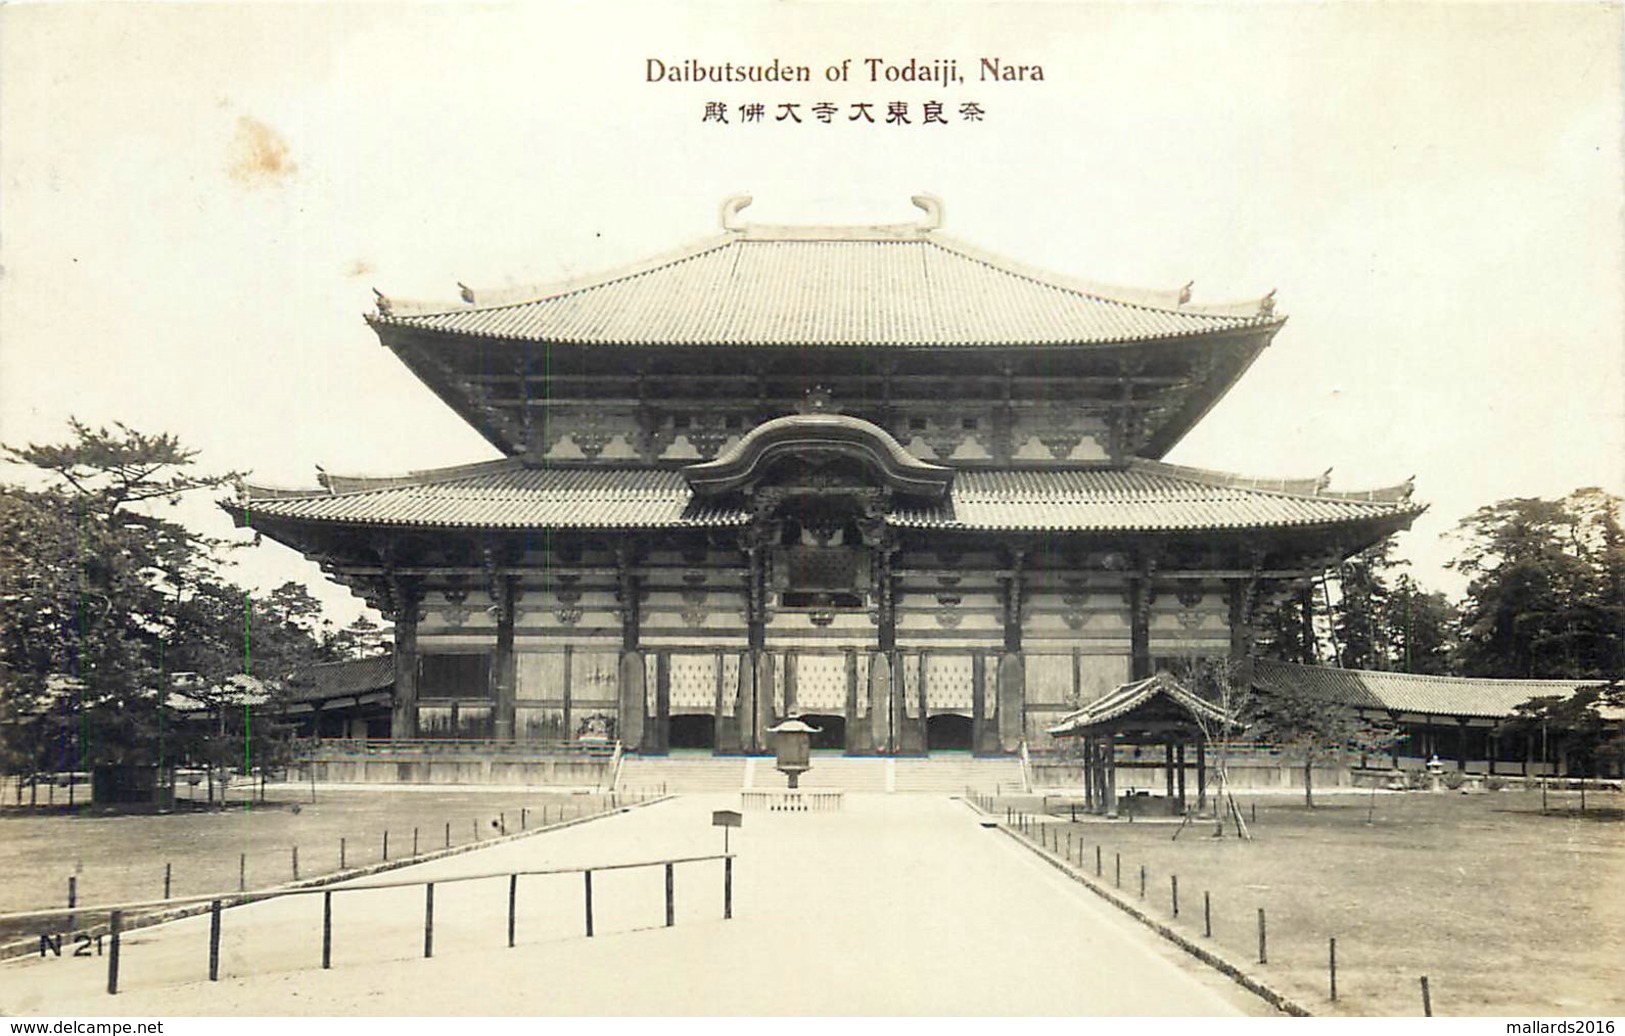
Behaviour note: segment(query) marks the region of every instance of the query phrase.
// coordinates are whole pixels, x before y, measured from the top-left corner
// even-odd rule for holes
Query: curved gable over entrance
[[[843,461],[857,464],[878,485],[899,495],[936,500],[945,499],[953,478],[953,469],[922,461],[909,453],[887,431],[870,422],[841,414],[813,413],[780,417],[758,426],[715,460],[686,467],[681,472],[697,496],[712,496],[749,489],[776,465],[787,460],[820,463]]]

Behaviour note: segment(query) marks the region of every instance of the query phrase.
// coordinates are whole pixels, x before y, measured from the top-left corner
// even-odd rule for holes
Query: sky
[[[1459,593],[1450,529],[1475,508],[1512,496],[1556,497],[1586,485],[1625,494],[1625,256],[1621,6],[1614,4],[849,4],[789,2],[766,4],[11,4],[0,8],[0,442],[61,441],[69,418],[177,433],[211,470],[250,470],[256,483],[314,485],[314,472],[388,473],[489,459],[495,451],[419,384],[362,323],[374,296],[457,300],[457,282],[488,289],[584,276],[716,234],[722,199],[750,192],[746,221],[825,224],[914,221],[909,196],[930,191],[945,200],[946,234],[1026,263],[1103,283],[1174,289],[1192,280],[1197,303],[1257,297],[1273,289],[1287,325],[1238,385],[1166,459],[1264,477],[1332,473],[1334,490],[1391,485],[1412,476],[1429,511],[1396,544],[1423,584]],[[292,551],[269,542],[238,553],[236,579],[262,589],[301,579],[346,622],[361,605]],[[649,82],[649,61],[808,66],[813,83]],[[870,82],[869,57],[898,68],[954,62],[963,83]],[[1042,79],[983,81],[982,58],[1042,69]],[[231,535],[225,514],[197,501],[182,514],[210,533]],[[923,124],[924,102],[942,101],[946,124]],[[726,106],[729,124],[703,121],[708,101]],[[892,101],[907,103],[908,125],[885,122]],[[849,119],[859,102],[873,105],[875,124]],[[740,105],[764,104],[762,122],[744,122]],[[827,125],[811,111],[822,100],[839,106]]]

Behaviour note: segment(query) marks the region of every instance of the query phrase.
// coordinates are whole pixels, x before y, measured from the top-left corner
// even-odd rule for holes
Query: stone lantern
[[[768,729],[767,733],[774,735],[774,744],[776,756],[775,768],[787,775],[789,789],[797,789],[800,774],[810,769],[810,747],[812,735],[822,732],[819,728],[814,728],[797,718],[792,717]]]

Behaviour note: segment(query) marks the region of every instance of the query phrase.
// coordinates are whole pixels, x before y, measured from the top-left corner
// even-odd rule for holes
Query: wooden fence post
[[[433,946],[434,892],[434,883],[430,882],[425,885],[424,953],[425,958],[432,958]]]
[[[508,924],[507,929],[508,945],[511,949],[515,944],[516,910],[516,904],[518,881],[518,874],[510,875],[508,902]]]
[[[674,864],[667,862],[664,867],[665,883],[665,923],[667,927],[673,926],[675,921],[674,904]]]
[[[322,945],[322,962],[321,967],[325,970],[331,968],[332,922],[332,891],[324,891],[323,900]]]
[[[212,900],[210,907],[209,969],[209,981],[218,981],[219,971],[220,942],[221,928],[221,900]]]
[[[1336,937],[1329,937],[1329,955],[1328,959],[1330,1000],[1337,1001],[1337,968]]]
[[[110,913],[109,924],[109,939],[107,989],[108,995],[114,995],[118,993],[121,934],[123,915],[122,911],[115,910]]]
[[[1257,910],[1258,924],[1258,963],[1267,964],[1267,927],[1265,909],[1261,907]]]

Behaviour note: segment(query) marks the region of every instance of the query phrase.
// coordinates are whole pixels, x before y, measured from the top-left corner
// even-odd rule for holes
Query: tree
[[[1596,489],[1583,489],[1557,501],[1529,498],[1509,499],[1480,509],[1460,522],[1457,531],[1466,544],[1452,566],[1470,577],[1462,618],[1460,667],[1470,675],[1516,678],[1611,678],[1625,669],[1625,539],[1620,530],[1621,499]]]
[[[273,729],[253,716],[287,684],[287,673],[334,655],[330,630],[309,594],[290,583],[258,601],[221,577],[221,544],[161,515],[161,509],[196,491],[218,488],[238,475],[196,473],[196,454],[170,435],[149,435],[119,424],[111,430],[71,421],[68,443],[3,448],[7,460],[30,468],[45,489],[0,486],[0,692],[0,740],[7,766],[29,774],[105,764],[170,764],[189,754],[215,761],[271,754]],[[175,705],[188,699],[209,705],[218,713],[212,728],[183,723]],[[242,706],[240,732],[226,718],[227,705]],[[256,670],[265,677],[243,685]]]
[[[1606,753],[1620,751],[1622,734],[1620,722],[1604,713],[1617,713],[1625,704],[1625,689],[1616,683],[1580,687],[1570,696],[1536,696],[1516,706],[1511,716],[1501,723],[1498,732],[1548,738],[1557,742],[1564,758],[1566,774],[1584,777],[1595,776],[1599,771],[1599,763]]]
[[[1256,688],[1248,700],[1243,715],[1250,738],[1279,746],[1303,766],[1305,805],[1313,809],[1313,767],[1316,762],[1335,757],[1346,751],[1373,753],[1385,750],[1397,736],[1397,731],[1386,721],[1367,717],[1354,707],[1329,697],[1301,684],[1273,684],[1267,688]]]
[[[1443,593],[1425,591],[1406,573],[1400,573],[1387,595],[1387,603],[1383,619],[1390,655],[1388,669],[1399,672],[1435,675],[1449,675],[1457,640],[1458,615],[1455,607]]]
[[[1246,682],[1246,667],[1231,657],[1189,657],[1176,663],[1171,673],[1185,688],[1215,707],[1220,715],[1216,718],[1192,711],[1192,717],[1201,733],[1214,787],[1214,837],[1223,837],[1227,819],[1232,821],[1238,838],[1249,839],[1250,835],[1229,783],[1229,764],[1233,741],[1243,732],[1244,718],[1254,691]]]

